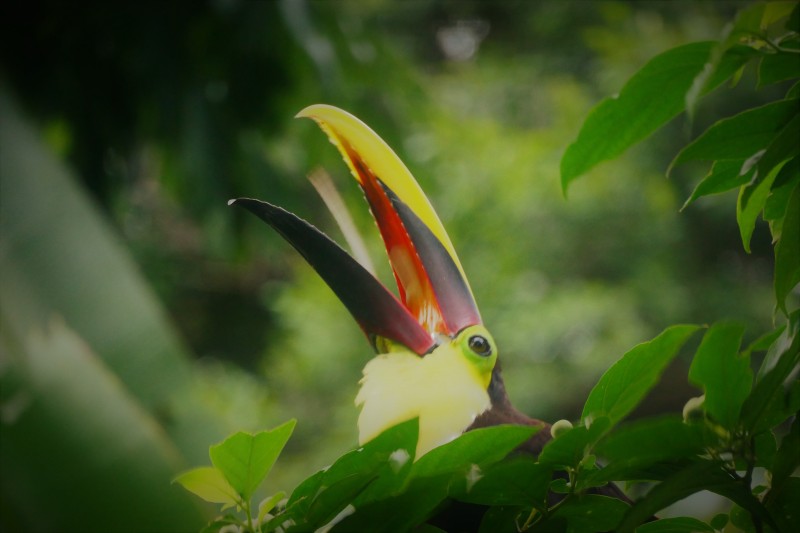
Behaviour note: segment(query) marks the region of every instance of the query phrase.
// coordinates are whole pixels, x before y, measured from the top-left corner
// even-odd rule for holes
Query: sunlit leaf
[[[231,485],[244,500],[248,500],[252,495],[271,469],[289,438],[296,424],[296,420],[291,420],[273,429],[252,434],[244,432],[239,432],[229,437],[219,444],[210,447],[209,454],[215,467],[220,470]]]
[[[582,418],[593,420],[603,417],[608,417],[613,425],[623,418],[634,409],[655,384],[664,369],[691,335],[698,330],[699,326],[687,325],[678,325],[668,328],[653,340],[640,344],[628,352],[607,371],[591,391],[583,409]]]
[[[191,492],[203,499],[209,502],[223,504],[223,509],[237,505],[241,505],[242,501],[236,490],[230,484],[221,472],[216,467],[199,467],[183,473],[175,477],[173,481],[178,483]]]
[[[741,408],[750,391],[752,384],[752,375],[749,356],[739,356],[739,350],[744,330],[742,324],[722,322],[715,324],[706,332],[696,353],[689,371],[689,378],[692,383],[703,387],[705,394],[704,408],[711,417],[728,429],[732,429],[737,425]]]

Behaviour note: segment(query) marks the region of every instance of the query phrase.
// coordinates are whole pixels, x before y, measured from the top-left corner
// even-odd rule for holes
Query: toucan
[[[358,420],[359,438],[361,445],[401,422],[417,418],[420,427],[415,459],[469,430],[503,424],[531,425],[540,429],[516,451],[537,456],[552,438],[551,424],[527,416],[513,407],[504,386],[496,342],[483,323],[466,276],[448,234],[420,186],[393,150],[368,126],[346,111],[329,105],[317,104],[303,109],[296,116],[314,119],[339,151],[364,194],[381,235],[397,283],[399,298],[322,231],[283,208],[256,199],[240,198],[228,202],[247,209],[271,226],[305,258],[341,301],[365,333],[376,354],[365,366],[355,402],[361,410]],[[430,519],[432,524],[461,531],[473,530],[486,508],[453,501]],[[616,485],[609,484],[590,491],[632,503]],[[564,495],[549,493],[548,501],[554,505]],[[564,478],[563,471],[553,475]]]
[[[365,333],[377,355],[366,364],[355,403],[361,409],[358,421],[359,441],[362,445],[390,427],[413,418],[420,419],[416,458],[474,428],[503,424],[524,424],[542,428],[521,448],[536,456],[551,437],[548,423],[525,416],[511,405],[502,378],[496,341],[484,325],[468,281],[452,243],[436,213],[414,177],[393,150],[371,128],[350,113],[331,105],[317,104],[305,108],[296,115],[315,120],[338,150],[363,191],[383,240],[398,288],[399,298],[323,232],[296,215],[264,201],[247,198],[232,199],[229,203],[245,208],[266,222],[295,248],[331,288]]]

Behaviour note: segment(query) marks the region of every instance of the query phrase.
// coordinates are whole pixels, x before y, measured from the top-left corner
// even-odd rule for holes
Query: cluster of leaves
[[[213,468],[194,470],[177,479],[205,499],[244,510],[246,520],[229,514],[209,526],[213,531],[232,524],[246,531],[442,530],[455,518],[480,531],[715,531],[733,527],[746,531],[799,531],[800,478],[794,475],[800,463],[800,421],[794,417],[800,407],[800,310],[792,310],[793,293],[800,277],[800,83],[793,84],[782,99],[717,122],[678,153],[671,167],[692,160],[712,160],[711,169],[696,187],[686,205],[704,196],[739,188],[736,214],[744,247],[748,250],[759,213],[769,224],[775,250],[776,327],[743,348],[744,325],[722,321],[707,328],[693,356],[688,378],[705,393],[689,401],[683,413],[622,423],[658,382],[663,370],[702,327],[679,324],[629,351],[604,374],[587,398],[579,423],[556,433],[537,458],[510,453],[536,431],[530,427],[501,426],[473,431],[416,459],[414,455],[418,426],[413,420],[397,426],[302,482],[284,502],[279,495],[266,499],[254,521],[249,500],[288,438],[294,423],[254,436],[239,434],[211,449]],[[598,163],[617,156],[685,110],[692,117],[700,97],[730,80],[736,82],[748,64],[757,63],[759,87],[800,78],[800,7],[787,3],[758,4],[740,13],[721,41],[686,45],[658,55],[628,82],[617,97],[605,100],[594,109],[562,160],[563,187]],[[704,522],[698,518],[682,517],[650,521],[651,516],[673,503],[704,490],[731,500],[733,508]],[[632,505],[594,492],[611,482],[651,482],[651,488]],[[766,352],[754,376],[750,360]],[[260,449],[267,459],[253,457]]]
[[[728,523],[728,515],[717,515],[710,525],[695,518],[681,517],[645,523],[655,512],[695,492],[708,489],[737,503],[729,519],[744,530],[792,531],[800,522],[791,512],[800,490],[800,478],[790,476],[798,465],[797,449],[800,444],[800,423],[796,422],[778,447],[771,429],[791,416],[800,405],[800,387],[785,393],[780,385],[798,364],[797,320],[791,329],[760,340],[739,353],[743,327],[725,322],[708,328],[694,358],[689,377],[706,390],[705,402],[690,401],[683,419],[678,415],[643,420],[617,428],[618,424],[643,400],[684,344],[701,328],[690,325],[673,326],[654,339],[632,349],[607,371],[587,398],[580,423],[556,434],[538,458],[510,453],[538,429],[524,426],[498,426],[470,432],[414,460],[418,427],[416,419],[400,424],[301,483],[287,499],[274,508],[283,493],[267,498],[260,506],[257,520],[253,522],[248,499],[268,471],[293,428],[293,423],[250,437],[240,433],[211,448],[212,467],[198,468],[179,477],[179,482],[208,501],[243,508],[246,521],[229,514],[208,525],[210,532],[234,523],[249,531],[306,531],[324,528],[334,531],[404,531],[424,524],[429,532],[452,525],[452,520],[477,520],[469,527],[482,531],[715,531]],[[591,491],[611,481],[659,481],[648,494],[633,505]],[[771,346],[753,386],[749,363],[751,352]],[[770,469],[770,486],[751,487],[756,466]],[[481,506],[486,513],[474,515],[461,503]],[[253,460],[258,453],[268,454],[267,460]]]

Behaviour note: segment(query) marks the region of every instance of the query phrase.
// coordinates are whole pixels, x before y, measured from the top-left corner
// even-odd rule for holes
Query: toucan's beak
[[[384,338],[401,344],[422,356],[437,346],[442,337],[452,337],[468,326],[480,324],[481,320],[469,286],[452,244],[435,212],[410,172],[386,143],[359,119],[340,109],[326,105],[313,105],[301,111],[297,116],[311,118],[317,122],[340,152],[363,190],[383,239],[399,289],[400,299],[396,297],[327,236],[300,218],[280,208],[258,200],[238,199],[229,203],[243,206],[267,222],[298,250],[338,296],[368,336],[377,350],[381,351]]]

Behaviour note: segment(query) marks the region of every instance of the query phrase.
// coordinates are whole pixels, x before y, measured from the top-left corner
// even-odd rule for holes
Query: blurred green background
[[[135,3],[6,2],[0,9],[0,448],[2,487],[0,529],[48,531],[197,530],[213,512],[169,482],[176,472],[208,462],[207,446],[240,429],[259,430],[297,417],[297,430],[269,480],[265,491],[287,490],[355,445],[357,412],[353,404],[361,368],[371,355],[367,341],[336,299],[289,246],[253,217],[225,205],[237,195],[266,199],[307,218],[342,243],[341,234],[305,176],[319,165],[329,171],[359,225],[386,284],[393,284],[364,201],[336,151],[312,122],[292,119],[303,106],[323,101],[359,115],[393,146],[426,190],[456,245],[487,324],[499,343],[510,395],[521,410],[543,419],[577,418],[588,391],[603,371],[626,351],[673,323],[742,319],[767,329],[771,323],[771,251],[768,232],[758,227],[751,256],[743,253],[735,220],[735,195],[707,198],[678,213],[705,168],[680,166],[667,181],[663,172],[678,149],[713,120],[776,96],[754,92],[748,73],[738,87],[702,105],[693,126],[682,118],[617,161],[606,163],[561,195],[558,170],[560,157],[590,109],[658,52],[690,41],[716,39],[742,2],[407,1],[279,1],[258,3],[218,0],[205,2]],[[686,382],[685,363],[679,361],[645,406],[648,413],[678,410],[694,392]]]

